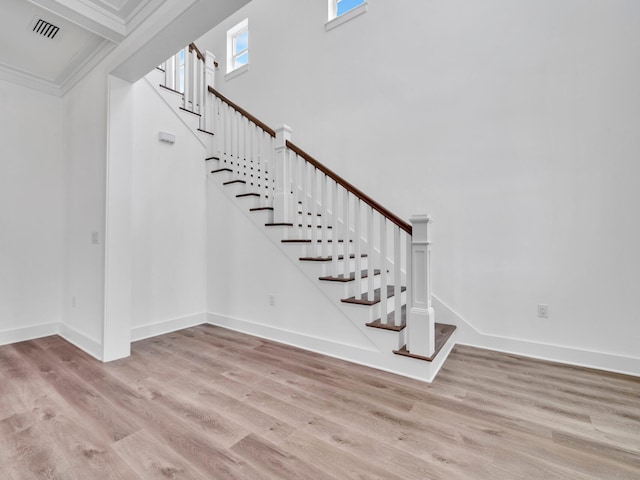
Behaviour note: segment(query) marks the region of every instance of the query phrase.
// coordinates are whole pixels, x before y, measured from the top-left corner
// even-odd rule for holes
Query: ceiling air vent
[[[32,30],[36,33],[50,39],[54,39],[59,32],[60,28],[42,19],[37,19],[34,25]]]

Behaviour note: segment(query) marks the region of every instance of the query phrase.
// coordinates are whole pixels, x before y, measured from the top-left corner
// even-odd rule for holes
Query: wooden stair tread
[[[335,276],[329,276],[319,277],[319,280],[325,281],[344,282],[348,282],[355,281],[355,272],[351,272],[349,276],[350,277],[346,277],[342,274]],[[368,278],[368,270],[361,270],[361,278]],[[380,270],[375,268],[374,275],[380,275]]]
[[[435,358],[456,329],[457,326],[445,324],[435,323],[435,348],[434,353],[431,357],[427,357],[413,354],[408,351],[406,345],[398,350],[394,350],[393,353],[395,354],[430,362]]]
[[[388,313],[387,318],[387,322],[385,323],[382,322],[381,318],[369,323],[366,323],[366,326],[399,332],[406,327],[406,305],[402,305],[400,319],[401,317],[401,321],[400,325],[394,325],[394,312]]]
[[[346,303],[356,304],[363,305],[373,305],[379,303],[381,298],[381,293],[379,288],[374,291],[374,300],[367,300],[366,298],[358,299],[351,297],[341,300],[341,302]],[[387,298],[393,297],[395,294],[395,287],[392,285],[387,285]],[[401,288],[401,292],[405,291],[407,287],[403,286]]]
[[[201,114],[191,110],[187,109],[183,107],[179,107],[179,109],[188,113],[195,115],[199,117],[201,117]]]
[[[244,194],[240,194],[236,195],[236,198],[251,197],[260,197],[260,194],[256,193],[242,193]]]
[[[198,128],[197,131],[213,136],[215,135],[214,133],[200,128]]]
[[[246,184],[246,181],[242,180],[233,180],[225,182],[224,181],[223,185],[229,185],[237,183]]]
[[[211,156],[213,157],[209,157],[205,158],[205,161],[216,160],[220,160],[220,158],[219,157]]]
[[[250,212],[261,211],[272,211],[274,210],[273,207],[255,207],[257,208],[252,208],[251,207]]]
[[[266,223],[265,226],[268,227],[274,226],[285,227],[290,227],[294,225],[291,223]]]
[[[330,256],[327,256],[329,257],[303,257],[299,258],[300,261],[304,261],[325,262],[332,261],[334,257]],[[339,255],[337,260],[344,260],[344,255]],[[353,259],[356,255],[350,253],[349,258]],[[362,259],[368,256],[365,254],[361,254]]]
[[[232,172],[232,170],[228,168],[219,168],[221,169],[212,170],[211,173],[214,174],[212,173],[228,172]]]
[[[287,240],[282,240],[283,243],[310,243],[313,241],[310,239],[285,239]],[[331,239],[327,239],[327,243],[331,243],[335,240]],[[339,243],[343,243],[345,241],[341,239],[336,241]],[[318,238],[317,243],[321,243],[324,241]],[[349,240],[349,242],[353,242],[353,240]]]

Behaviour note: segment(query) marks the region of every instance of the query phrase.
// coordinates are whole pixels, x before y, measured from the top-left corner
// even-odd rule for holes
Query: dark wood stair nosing
[[[380,319],[365,324],[366,326],[376,328],[392,331],[398,332],[403,330],[406,326],[406,322],[404,322],[399,325],[392,324],[382,323]]]
[[[395,311],[389,312],[386,317],[387,321],[383,323],[382,321],[382,317],[377,319],[372,322],[366,323],[366,326],[388,330],[397,332],[403,330],[406,326],[407,311],[406,310],[406,304],[401,306],[400,317],[400,325],[395,325]]]
[[[330,256],[328,257],[300,257],[299,260],[300,261],[325,262],[328,262],[333,260],[334,259]],[[338,258],[339,261],[344,260],[344,255],[339,255]],[[355,255],[350,253],[349,258],[350,259],[355,259]],[[366,258],[368,254],[361,254],[361,258]]]
[[[224,182],[223,185],[229,185],[238,183],[245,184],[246,184],[246,181],[242,180],[232,180],[230,181]]]
[[[215,135],[214,133],[200,128],[197,129],[197,130],[203,133],[213,136]]]
[[[219,162],[220,158],[219,157],[211,156],[213,157],[209,157],[205,158],[205,161],[216,160],[218,160]]]
[[[305,243],[310,243],[313,241],[310,239],[292,239],[288,240],[282,240],[282,242],[294,243],[300,241],[298,242]],[[332,243],[335,241],[332,239],[327,239],[326,242],[328,243]],[[340,239],[336,241],[339,243],[344,243],[344,239]],[[323,243],[324,241],[320,239],[319,239],[315,242],[319,243]],[[350,239],[349,242],[351,243],[354,241]]]
[[[344,283],[355,281],[355,272],[351,272],[350,277],[346,278],[342,275],[337,276],[329,276],[319,277],[319,280],[324,281],[328,281]],[[361,278],[368,278],[368,270],[361,270]],[[374,276],[381,273],[379,269],[374,269]]]
[[[187,109],[183,107],[179,107],[179,109],[188,113],[195,115],[199,117],[202,115],[194,111],[190,110]]]
[[[242,193],[244,194],[240,194],[236,195],[236,198],[255,197],[260,197],[260,194],[256,193]]]
[[[265,223],[265,226],[268,227],[274,227],[272,226],[281,227],[290,227],[294,225],[290,223]],[[271,207],[266,207],[269,208]]]
[[[435,348],[434,353],[431,357],[427,357],[410,353],[405,345],[398,350],[393,350],[394,354],[425,361],[432,362],[437,356],[451,336],[455,331],[457,327],[454,325],[435,323]]]
[[[161,84],[159,84],[160,87],[169,91],[173,93],[180,94],[178,95],[184,96],[184,93],[166,86]]]
[[[211,173],[214,174],[212,173],[228,172],[232,172],[232,170],[228,168],[219,168],[221,169],[212,170]]]
[[[374,300],[356,299],[355,296],[344,299],[341,299],[341,302],[346,303],[358,305],[364,305],[369,306],[374,305],[380,302],[381,298],[381,293],[379,288],[374,291]],[[387,285],[387,298],[392,298],[395,294],[395,287],[392,285]],[[401,285],[401,293],[406,291],[406,287]]]
[[[273,207],[255,207],[257,208],[252,208],[249,210],[250,212],[261,211],[272,211],[274,210]]]

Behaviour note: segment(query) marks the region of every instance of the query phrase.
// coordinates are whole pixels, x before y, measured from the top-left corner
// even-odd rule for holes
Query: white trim
[[[89,337],[69,326],[64,324],[59,324],[59,329],[58,334],[67,341],[100,361],[103,361],[103,355],[101,343]]]
[[[180,120],[194,138],[206,149],[207,146],[197,133],[197,130],[190,126],[180,112],[182,111],[173,107],[163,94],[163,92],[167,92],[166,95],[178,95],[181,99],[184,94],[170,90],[164,89],[158,85],[156,85],[145,75],[145,79],[147,83],[156,93],[169,108]],[[185,112],[184,115],[192,115],[191,113]],[[153,71],[148,74],[149,75],[153,75]]]
[[[131,341],[133,342],[187,328],[207,323],[208,317],[207,313],[200,313],[192,315],[173,319],[165,320],[145,325],[135,327],[131,329]]]
[[[428,362],[394,354],[390,351],[384,352],[364,348],[300,333],[246,320],[209,312],[208,317],[208,324],[288,345],[375,369],[426,382],[431,383],[442,366],[455,343],[455,333],[444,346],[434,362]]]
[[[58,334],[59,326],[58,321],[44,324],[27,327],[23,327],[9,330],[0,331],[0,346],[20,342],[31,340]]]
[[[226,70],[228,75],[248,65],[248,60],[246,65],[238,67],[235,66],[235,59],[237,56],[234,50],[235,37],[246,30],[248,38],[247,49],[242,51],[244,53],[249,51],[249,35],[248,18],[246,18],[227,31],[227,36],[226,40],[227,46],[227,66]]]
[[[435,295],[433,295],[433,300],[436,317],[440,323],[453,324],[457,326],[458,339],[456,343],[485,349],[543,360],[606,371],[640,377],[640,358],[587,350],[570,347],[484,333],[480,331]]]
[[[353,19],[354,18],[363,14],[368,11],[368,2],[366,1],[358,6],[348,11],[343,14],[332,19],[325,23],[325,27],[326,31],[332,30],[338,26],[343,24]]]
[[[233,70],[226,74],[225,75],[225,81],[230,80],[248,71],[249,69],[249,65],[248,63],[244,65]]]

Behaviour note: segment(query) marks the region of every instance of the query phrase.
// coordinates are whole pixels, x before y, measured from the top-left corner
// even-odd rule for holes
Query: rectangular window
[[[227,32],[227,73],[232,72],[248,65],[249,61],[249,40],[248,19],[245,19]]]
[[[325,24],[326,30],[330,30],[366,12],[367,10],[368,4],[367,0],[328,0],[328,22]]]
[[[343,14],[364,3],[366,0],[336,0],[336,16],[339,16]]]

